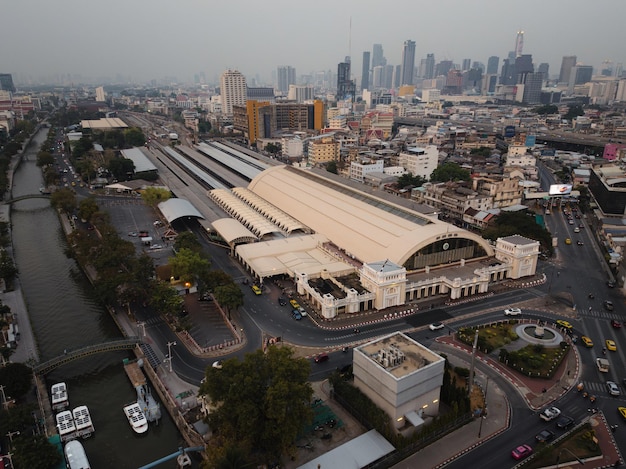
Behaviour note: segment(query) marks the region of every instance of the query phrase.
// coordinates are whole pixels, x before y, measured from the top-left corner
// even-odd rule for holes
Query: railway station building
[[[389,199],[373,192],[365,192],[319,172],[286,166],[275,166],[262,172],[251,181],[247,188],[217,189],[209,191],[208,196],[232,217],[229,222],[215,221],[212,227],[230,244],[232,253],[260,283],[273,276],[287,275],[295,280],[299,294],[305,297],[327,320],[343,313],[355,313],[374,309],[378,310],[403,305],[423,298],[445,295],[452,300],[487,292],[494,282],[535,275],[540,243],[517,235],[500,239],[494,244],[476,234],[440,220],[432,209],[409,201]]]

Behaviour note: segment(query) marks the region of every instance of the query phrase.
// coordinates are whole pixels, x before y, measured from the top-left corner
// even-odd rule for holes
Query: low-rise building
[[[428,180],[433,172],[437,167],[438,164],[439,152],[435,145],[430,145],[424,148],[420,147],[413,147],[399,153],[398,163],[414,176],[419,176]]]

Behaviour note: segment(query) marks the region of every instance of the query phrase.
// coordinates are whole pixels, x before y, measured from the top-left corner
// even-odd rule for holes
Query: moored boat
[[[135,402],[124,407],[123,409],[131,427],[135,432],[140,434],[145,433],[148,429],[148,422],[140,406]]]
[[[62,410],[69,406],[69,401],[66,383],[63,382],[52,385],[51,390],[51,401],[53,410]]]
[[[85,438],[89,437],[95,430],[89,411],[87,406],[79,406],[72,410],[74,422],[76,429],[77,435]]]
[[[56,424],[61,440],[64,441],[75,435],[76,428],[71,411],[60,411],[56,416]]]
[[[84,449],[81,443],[77,440],[72,440],[65,445],[64,450],[65,455],[69,469],[90,469],[90,464],[88,460]]]

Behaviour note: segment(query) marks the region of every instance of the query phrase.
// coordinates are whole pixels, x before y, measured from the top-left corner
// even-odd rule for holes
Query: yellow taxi
[[[626,407],[618,407],[618,411],[625,420],[626,418]]]
[[[612,340],[608,339],[605,341],[606,347],[606,349],[610,351],[615,351],[617,350],[616,343]]]
[[[571,245],[572,243],[571,239],[569,238],[565,238],[565,244],[567,245]]]
[[[592,339],[586,336],[582,336],[581,339],[582,343],[587,347],[589,348],[593,347],[593,343]]]
[[[573,327],[568,321],[562,320],[558,320],[557,319],[556,324],[570,331],[574,328]]]
[[[256,285],[254,285],[251,287],[253,291],[256,295],[260,295],[262,294],[262,290]]]
[[[292,299],[289,302],[294,309],[299,309],[300,307],[299,303],[296,300]]]

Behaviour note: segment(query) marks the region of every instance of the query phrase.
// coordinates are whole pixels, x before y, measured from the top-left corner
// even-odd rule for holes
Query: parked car
[[[445,327],[443,323],[439,322],[428,325],[431,331],[435,331],[441,329],[442,329]]]
[[[536,435],[535,438],[538,442],[547,442],[553,439],[555,435],[552,431],[545,429]]]
[[[607,381],[606,384],[607,389],[608,393],[612,396],[618,396],[620,395],[620,391],[619,387],[615,382],[611,381]]]
[[[294,309],[298,309],[300,306],[298,302],[296,300],[292,299],[289,302]]]
[[[560,416],[561,412],[562,411],[558,408],[553,406],[545,409],[540,413],[540,418],[545,421],[550,421]]]
[[[257,295],[261,295],[262,293],[262,292],[261,288],[256,285],[252,285],[251,288],[253,292]]]
[[[284,298],[283,297],[279,297],[278,301],[281,306],[285,306],[287,304],[287,300]]]
[[[504,310],[504,314],[507,316],[516,316],[521,314],[522,312],[520,308],[509,308]]]
[[[298,310],[293,310],[292,313],[292,318],[296,320],[301,320],[302,318],[302,316]]]
[[[519,460],[523,459],[527,457],[531,454],[532,454],[533,450],[529,445],[524,444],[519,446],[512,450],[511,454],[514,459]]]
[[[304,308],[300,306],[298,309],[298,311],[301,315],[302,317],[306,317],[308,314]]]

